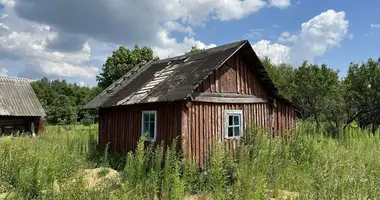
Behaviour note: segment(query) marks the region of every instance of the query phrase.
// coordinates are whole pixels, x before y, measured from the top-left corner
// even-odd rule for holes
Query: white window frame
[[[157,111],[155,110],[144,110],[142,111],[141,122],[141,136],[144,136],[145,133],[143,132],[144,130],[144,114],[154,114],[155,119],[154,122],[154,137],[152,138],[145,138],[146,141],[150,141],[154,142],[156,141],[157,133]]]
[[[224,113],[224,118],[225,138],[228,139],[237,139],[243,136],[243,126],[244,128],[243,121],[243,114],[242,110],[225,110]],[[230,137],[228,135],[228,128],[231,127],[231,125],[229,125],[229,116],[232,116],[230,115],[234,116],[238,115],[240,116],[239,125],[239,134],[238,136],[234,136]],[[236,125],[232,125],[232,128],[234,126]]]

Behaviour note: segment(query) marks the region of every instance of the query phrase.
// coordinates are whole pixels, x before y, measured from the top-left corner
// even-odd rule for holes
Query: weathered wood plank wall
[[[259,97],[268,97],[267,92],[256,76],[255,76],[251,67],[247,65],[239,54],[236,54],[228,60],[226,65],[220,68],[214,73],[204,80],[202,84],[194,90],[197,92],[225,93],[231,93],[244,94],[255,95]]]
[[[271,120],[268,115],[269,109],[268,104],[263,103],[261,104],[231,104],[192,102],[190,107],[188,108],[187,126],[187,130],[183,130],[189,134],[183,134],[183,141],[190,141],[184,143],[184,151],[186,152],[202,166],[204,162],[207,163],[207,156],[211,149],[213,140],[215,140],[223,142],[227,148],[233,150],[239,145],[239,140],[233,139],[225,139],[224,114],[224,110],[242,110],[243,114],[243,128],[245,129],[249,127],[254,123],[261,127],[270,128]]]
[[[157,135],[156,142],[160,143],[164,141],[164,145],[168,144],[178,136],[180,140],[181,128],[181,122],[182,102],[174,102],[170,103],[141,104],[137,105],[111,108],[104,108],[100,109],[99,128],[99,146],[104,149],[109,142],[109,148],[114,151],[130,151],[135,149],[138,141],[141,136],[141,119],[143,110],[157,110]]]

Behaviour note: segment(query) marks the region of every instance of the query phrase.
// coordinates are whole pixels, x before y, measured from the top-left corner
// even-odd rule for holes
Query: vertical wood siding
[[[207,163],[208,155],[212,146],[212,140],[221,141],[232,153],[239,144],[240,140],[238,139],[225,139],[224,113],[225,110],[242,110],[243,114],[243,129],[245,130],[254,126],[257,126],[266,130],[271,134],[277,135],[282,132],[291,129],[295,127],[296,117],[294,110],[287,104],[279,102],[277,108],[271,108],[268,103],[250,104],[228,104],[212,103],[192,102],[191,106],[184,112],[186,117],[182,119],[182,125],[186,124],[182,131],[182,141],[184,141],[183,150],[202,167]],[[274,128],[274,134],[272,131]]]
[[[173,102],[171,103],[166,103],[144,104],[112,108],[104,108],[100,109],[99,128],[99,146],[104,149],[109,142],[109,148],[114,151],[129,151],[134,150],[141,135],[141,119],[143,110],[157,110],[157,135],[156,142],[160,143],[164,140],[164,145],[168,144],[178,136],[180,140],[181,127],[182,102]]]
[[[215,140],[223,142],[228,149],[233,150],[239,145],[239,140],[235,139],[225,139],[224,112],[226,110],[242,110],[243,114],[243,130],[255,124],[261,128],[270,129],[271,127],[271,120],[268,114],[270,109],[268,104],[226,104],[212,103],[192,102],[192,104],[188,109],[187,125],[187,129],[185,131],[189,134],[182,134],[188,136],[182,141],[189,141],[188,144],[183,147],[185,152],[189,154],[191,158],[195,159],[202,168],[203,163],[207,163],[207,156],[211,149],[212,141]]]
[[[254,74],[252,67],[255,66],[247,66],[239,54],[234,54],[226,63],[226,65],[220,68],[213,73],[200,84],[201,85],[194,90],[197,92],[226,93],[230,93],[245,94],[255,95],[261,97],[267,97],[267,93],[265,89],[261,83]]]
[[[279,101],[277,101],[277,105],[274,109],[274,134],[275,136],[285,132],[294,130],[296,128],[296,124],[297,116],[296,112],[292,107],[292,106],[286,103]]]

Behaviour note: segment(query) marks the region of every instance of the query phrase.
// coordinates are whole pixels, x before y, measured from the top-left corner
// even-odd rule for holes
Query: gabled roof
[[[252,67],[259,79],[268,90],[269,94],[273,97],[278,99],[282,99],[277,90],[250,44],[247,40],[243,40],[194,53],[156,61],[151,61],[147,63],[141,63],[126,74],[102,92],[84,107],[88,109],[103,107],[109,107],[142,103],[171,101],[182,100],[190,98],[191,94],[198,85],[212,73],[221,66],[238,51],[242,54]]]
[[[1,77],[0,78],[0,116],[46,116],[45,112],[38,99],[28,79]]]

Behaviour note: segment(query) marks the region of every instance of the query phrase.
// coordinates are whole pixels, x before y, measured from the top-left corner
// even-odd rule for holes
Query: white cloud
[[[380,24],[371,24],[371,28],[380,28]]]
[[[164,22],[164,27],[169,31],[171,32],[174,31],[186,33],[190,35],[191,36],[195,35],[195,34],[192,28],[189,26],[186,27],[179,23],[175,21],[169,21],[165,23]]]
[[[262,58],[262,57],[268,56],[274,64],[279,64],[290,61],[289,60],[290,47],[286,46],[279,44],[271,44],[271,42],[266,40],[261,40],[252,46],[258,56]]]
[[[180,55],[190,50],[192,46],[195,46],[201,49],[206,48],[211,48],[216,46],[215,44],[211,44],[207,45],[200,41],[196,40],[192,37],[185,37],[182,42],[178,42],[175,38],[171,38],[169,35],[169,31],[165,29],[161,29],[157,34],[157,41],[158,45],[152,48],[154,53],[161,58],[173,57],[174,56]]]
[[[71,78],[80,80],[95,79],[95,75],[99,73],[98,69],[112,51],[109,47],[122,45],[131,47],[135,44],[151,46],[155,54],[162,58],[178,55],[190,50],[192,45],[201,48],[208,48],[216,46],[215,44],[206,44],[196,39],[194,30],[196,26],[203,25],[210,20],[226,21],[240,19],[245,17],[262,9],[271,7],[284,8],[290,6],[290,0],[170,0],[160,0],[154,1],[146,0],[136,1],[114,0],[105,1],[101,0],[68,0],[56,2],[49,0],[0,0],[2,7],[2,14],[0,18],[0,65],[22,68],[20,75],[35,79],[43,76],[65,78]],[[186,37],[175,39],[170,35],[174,32],[187,33]],[[98,49],[103,45],[107,47],[107,51]],[[70,9],[70,15],[67,15],[66,9]],[[11,61],[13,65],[8,65]]]
[[[292,52],[291,53],[293,62],[298,63],[302,62],[299,58],[313,62],[316,56],[322,56],[329,48],[334,47],[339,45],[341,41],[345,38],[348,31],[349,23],[345,18],[345,11],[337,12],[333,10],[329,10],[324,12],[301,25],[301,32],[298,39],[292,48]]]
[[[0,76],[5,77],[9,76],[8,75],[8,70],[5,68],[0,68]]]
[[[298,39],[298,36],[297,35],[293,35],[288,32],[283,32],[279,38],[278,37],[278,41],[281,43],[294,42]]]
[[[348,20],[345,19],[345,12],[337,12],[333,10],[327,10],[309,20],[301,25],[301,32],[297,35],[292,35],[287,32],[282,33],[279,41],[291,41],[295,41],[290,47],[275,43],[270,45],[270,41],[262,40],[252,46],[261,57],[266,56],[270,57],[275,63],[286,62],[290,62],[297,65],[301,63],[304,59],[310,62],[314,62],[315,57],[323,55],[328,49],[339,45],[341,42],[347,35],[349,24]],[[348,38],[352,38],[349,34]]]
[[[14,7],[15,5],[15,1],[13,0],[0,0],[0,5],[8,6],[9,7]]]
[[[7,66],[5,58],[6,59],[24,63],[25,69],[21,69],[21,75],[30,78],[37,78],[33,76],[44,76],[64,78],[83,77],[83,78],[92,79],[98,73],[98,69],[89,65],[91,49],[87,42],[85,43],[79,52],[66,52],[50,51],[47,47],[50,41],[55,39],[57,36],[57,32],[52,31],[49,26],[35,23],[27,22],[23,20],[15,18],[14,13],[9,12],[9,17],[1,19],[6,26],[6,31],[0,35],[0,54],[7,55],[0,62]],[[18,25],[22,25],[23,30],[18,30]]]
[[[269,2],[271,3],[269,4],[276,7],[285,8],[287,7],[290,6],[291,2],[290,4],[290,0],[270,0]]]
[[[81,87],[86,87],[87,85],[85,82],[81,81],[79,83],[80,88]]]

